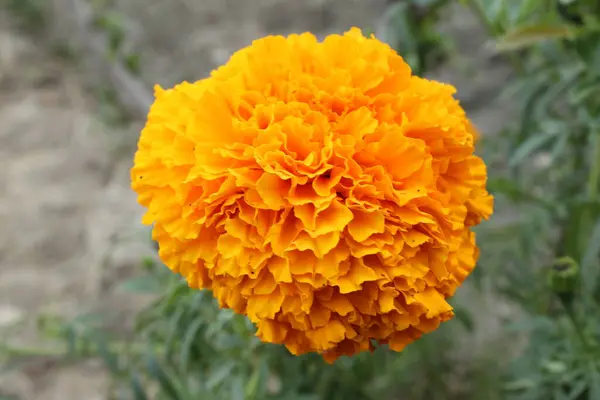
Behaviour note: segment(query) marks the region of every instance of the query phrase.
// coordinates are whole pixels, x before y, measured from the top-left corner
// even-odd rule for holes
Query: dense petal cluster
[[[386,343],[396,352],[454,315],[447,300],[473,269],[479,254],[471,228],[492,213],[493,200],[486,190],[486,166],[473,152],[476,133],[459,104],[453,97],[454,87],[416,77],[400,56],[387,45],[354,29],[342,35],[331,35],[321,43],[311,34],[266,37],[237,52],[208,78],[192,83],[183,83],[167,90],[156,87],[156,98],[140,138],[132,172],[132,185],[141,204],[149,208],[143,222],[154,225],[153,237],[159,244],[161,258],[169,268],[185,277],[190,287],[211,289],[221,305],[246,315],[257,325],[258,335],[265,342],[284,344],[294,355],[317,351],[328,361],[373,348],[373,342]]]

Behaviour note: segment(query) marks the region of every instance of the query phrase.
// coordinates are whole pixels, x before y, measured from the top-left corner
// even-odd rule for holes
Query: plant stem
[[[593,146],[592,157],[591,161],[592,165],[590,173],[588,179],[588,196],[590,201],[594,201],[597,200],[600,181],[600,131],[596,129],[592,132],[592,136],[591,140],[593,141],[592,146]]]
[[[584,334],[584,326],[580,322],[576,314],[575,310],[573,306],[573,301],[572,297],[567,299],[563,296],[558,296],[564,308],[574,330],[583,348],[591,354],[592,347],[587,339]]]

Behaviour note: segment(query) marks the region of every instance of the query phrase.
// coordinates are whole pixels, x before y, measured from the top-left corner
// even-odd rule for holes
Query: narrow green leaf
[[[461,323],[468,332],[473,332],[474,328],[474,323],[473,319],[471,315],[465,308],[461,307],[454,307],[454,311],[456,319],[461,322]]]
[[[108,52],[110,59],[115,58],[123,44],[125,39],[125,36],[123,32],[119,30],[112,30],[108,32]]]
[[[158,360],[153,355],[149,355],[146,362],[146,368],[150,376],[158,382],[163,392],[167,395],[169,400],[179,400],[181,397],[178,390],[176,386],[172,380],[169,376],[159,364]]]
[[[521,0],[519,7],[515,7],[518,11],[516,21],[518,23],[525,21],[532,16],[535,12],[539,10],[540,6],[540,0]]]
[[[505,1],[497,1],[487,1],[486,4],[478,6],[482,9],[482,14],[488,17],[488,19],[495,27],[495,34],[499,33],[499,28],[505,26],[507,21],[509,18],[509,10],[511,9],[511,5]],[[477,3],[477,0],[473,1]]]
[[[524,160],[528,158],[533,153],[547,144],[557,136],[553,134],[539,133],[529,137],[527,140],[526,140],[517,148],[512,156],[509,161],[509,167],[513,168],[518,165]]]
[[[508,392],[519,392],[527,390],[531,390],[538,386],[534,380],[525,378],[526,379],[521,379],[509,382],[504,385],[504,390]]]
[[[148,396],[146,394],[144,390],[139,376],[137,373],[133,373],[130,378],[131,388],[133,396],[133,400],[148,400]]]
[[[220,366],[215,370],[210,373],[206,381],[205,380],[205,385],[208,390],[212,390],[222,383],[228,378],[229,378],[235,367],[235,362],[230,362]]]
[[[195,340],[197,339],[201,326],[202,328],[203,320],[200,318],[196,318],[190,325],[186,333],[182,345],[181,343],[180,361],[182,368],[182,370],[186,370],[188,366],[190,354]]]
[[[266,382],[268,378],[269,370],[268,365],[264,359],[257,367],[251,377],[245,388],[246,396],[246,400],[260,400],[265,397],[266,387]]]
[[[593,95],[597,96],[600,95],[600,82],[596,83],[589,84],[582,88],[577,92],[572,95],[571,101],[575,103],[575,104],[579,104]]]
[[[561,70],[560,76],[559,80],[555,83],[548,85],[548,81],[543,82],[549,89],[541,95],[533,108],[534,115],[532,117],[533,120],[542,121],[548,126],[550,110],[557,100],[561,100],[564,98],[565,92],[577,83],[582,73],[586,70],[585,66],[578,64]],[[564,124],[564,121],[554,121],[554,125],[560,125]],[[553,133],[564,132],[564,130],[557,131]],[[554,82],[553,78],[550,79]]]
[[[562,133],[558,138],[552,149],[550,157],[552,161],[553,162],[558,159],[559,156],[565,153],[565,152],[568,148],[569,141],[570,135],[565,133]]]
[[[518,186],[516,182],[505,178],[498,178],[489,180],[487,185],[489,191],[495,194],[501,194],[513,201],[521,200],[526,196],[522,189]]]
[[[539,107],[540,99],[542,99],[549,90],[548,82],[551,78],[551,73],[546,70],[542,70],[535,73],[535,78],[528,79],[525,84],[521,95],[519,96],[524,98],[521,115],[521,119],[518,133],[516,137],[518,144],[526,141],[530,131],[535,128],[536,121],[535,117],[537,113],[535,112]]]
[[[245,400],[245,397],[243,383],[240,377],[236,377],[236,378],[232,380],[231,387],[231,400]]]
[[[129,53],[131,54],[127,54],[124,58],[124,61],[125,65],[130,72],[135,75],[139,75],[141,71],[141,55],[138,53]]]
[[[536,25],[532,25],[519,27],[509,32],[498,40],[496,43],[496,49],[501,52],[506,51],[511,51],[520,49],[534,45],[547,40],[569,38],[574,34],[568,25],[550,25],[538,24]]]
[[[176,343],[179,338],[181,321],[185,313],[185,307],[181,305],[176,311],[170,318],[167,331],[167,336],[165,342],[165,354],[172,354],[174,350]]]
[[[600,399],[600,375],[596,366],[594,362],[590,362],[590,366],[589,377],[590,380],[589,385],[589,391],[588,398],[593,400]]]
[[[109,350],[106,340],[98,334],[93,335],[93,340],[96,344],[98,353],[103,360],[105,365],[109,369],[112,374],[117,375],[119,372],[119,364],[117,356]]]
[[[149,257],[144,257],[142,260],[141,265],[142,263],[142,268],[147,272],[151,272],[156,268],[156,264],[157,264],[153,258]]]
[[[119,286],[119,290],[136,293],[153,294],[159,294],[162,288],[160,282],[154,276],[150,275],[143,275],[145,276],[135,277],[125,281]]]
[[[164,298],[163,305],[165,307],[170,307],[178,303],[181,297],[185,296],[191,293],[191,290],[187,284],[183,281],[177,283]]]
[[[584,378],[573,383],[571,383],[571,387],[569,392],[566,397],[567,400],[578,400],[580,397],[588,387],[588,383]]]
[[[402,24],[398,23],[401,19],[403,22],[409,6],[404,2],[395,2],[386,10],[382,18],[386,28],[384,31],[386,37],[378,38],[390,44],[392,47],[396,48],[403,38],[402,34],[410,34],[407,24]]]
[[[555,388],[554,392],[552,394],[552,400],[567,400],[567,398],[562,388],[558,387],[559,388]]]

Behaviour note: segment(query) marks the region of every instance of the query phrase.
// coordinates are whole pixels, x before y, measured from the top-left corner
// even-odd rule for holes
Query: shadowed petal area
[[[183,275],[191,288],[210,289],[221,306],[247,316],[257,327],[257,336],[265,342],[284,344],[292,354],[319,353],[328,362],[374,348],[374,341],[399,351],[454,316],[448,300],[477,264],[478,250],[472,228],[493,213],[493,200],[486,189],[487,172],[484,162],[473,153],[477,134],[456,99],[453,86],[416,77],[401,57],[387,45],[355,28],[342,35],[330,35],[321,43],[311,34],[265,37],[236,52],[228,62],[205,79],[192,83],[185,82],[167,90],[155,87],[155,99],[140,137],[130,176],[140,204],[148,209],[142,222],[153,225],[153,238],[160,244],[159,256],[173,272]]]

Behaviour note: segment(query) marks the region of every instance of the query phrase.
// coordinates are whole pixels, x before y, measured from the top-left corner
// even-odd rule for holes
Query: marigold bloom
[[[131,175],[140,203],[148,208],[143,223],[154,223],[153,238],[159,243],[161,260],[173,271],[185,277],[190,287],[211,289],[221,306],[246,315],[257,325],[257,335],[265,342],[284,344],[293,354],[319,352],[327,361],[373,348],[373,339],[397,351],[454,316],[446,300],[473,270],[479,253],[471,227],[492,214],[493,200],[486,190],[486,166],[473,152],[476,133],[456,99],[452,86],[412,76],[410,68],[393,49],[372,37],[367,39],[356,27],[343,35],[331,35],[321,43],[311,34],[266,37],[237,52],[208,78],[192,83],[185,82],[167,91],[156,87],[156,97],[141,135]]]

